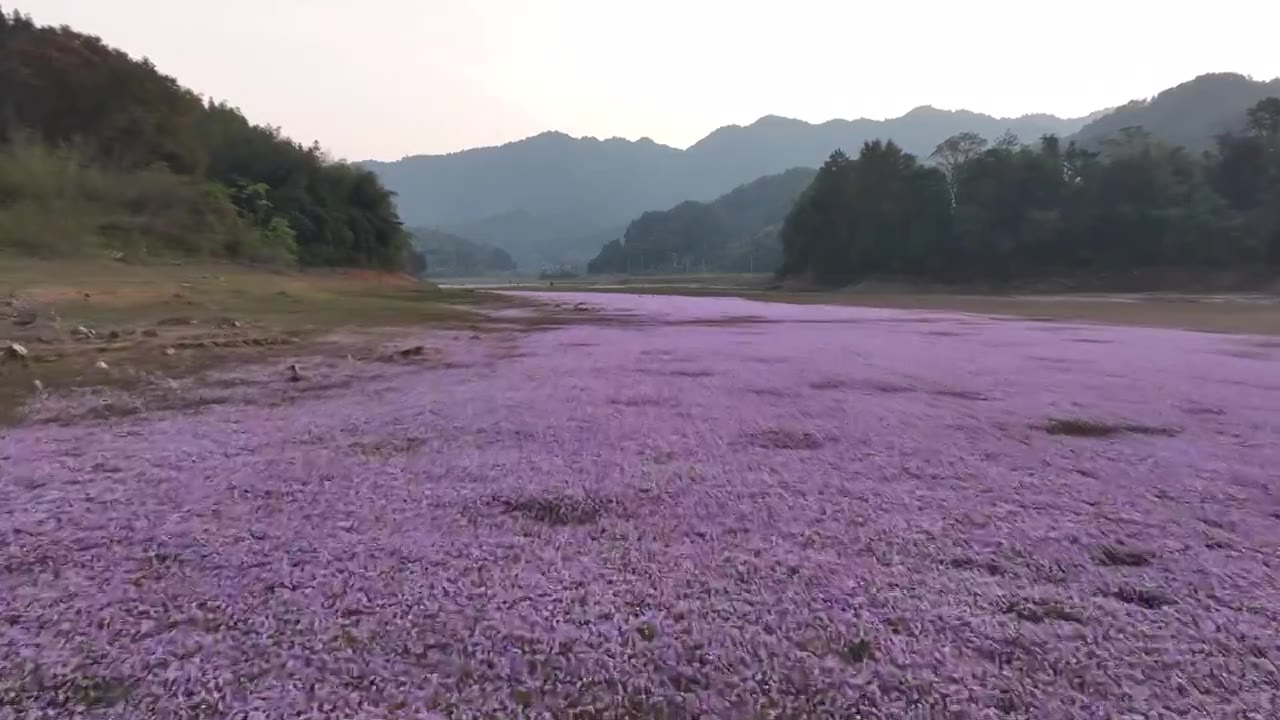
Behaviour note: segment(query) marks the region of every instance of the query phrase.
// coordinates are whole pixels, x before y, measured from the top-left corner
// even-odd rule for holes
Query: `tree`
[[[1005,150],[1012,150],[1021,146],[1021,142],[1019,138],[1011,129],[1008,129],[998,137],[994,144],[994,148]]]
[[[1156,141],[1140,127],[1125,128],[1095,153],[1047,134],[1034,146],[1023,145],[1009,134],[988,147],[973,133],[944,140],[933,155],[936,167],[921,166],[892,142],[866,143],[856,160],[835,152],[798,200],[782,226],[783,275],[804,275],[834,285],[873,273],[944,279],[978,278],[1005,281],[1036,274],[1075,270],[1102,271],[1165,267],[1204,268],[1280,260],[1280,102],[1264,101],[1249,111],[1249,133],[1221,136],[1217,154],[1199,155]]]
[[[946,175],[951,196],[954,201],[959,169],[983,152],[987,146],[987,140],[974,132],[964,132],[948,138],[938,145],[930,156],[938,165]]]
[[[1251,134],[1273,141],[1280,138],[1280,98],[1270,97],[1262,100],[1247,111],[1247,127]]]
[[[244,217],[272,240],[296,247],[299,259],[308,264],[353,265],[399,268],[407,261],[407,243],[392,195],[370,171],[333,161],[316,145],[307,148],[283,136],[277,128],[255,125],[229,105],[204,101],[146,60],[137,60],[96,38],[67,28],[40,27],[16,12],[0,21],[0,144],[11,143],[23,132],[50,147],[74,146],[86,161],[113,173],[148,172],[160,166],[180,177],[212,181],[229,189],[229,196]]]
[[[783,252],[783,274],[807,274],[825,283],[841,283],[869,273],[924,274],[938,271],[943,258],[934,251],[944,246],[950,224],[950,199],[946,175],[940,169],[921,166],[916,159],[892,142],[871,141],[865,144],[856,160],[851,160],[841,151],[834,152],[788,216],[782,228]]]

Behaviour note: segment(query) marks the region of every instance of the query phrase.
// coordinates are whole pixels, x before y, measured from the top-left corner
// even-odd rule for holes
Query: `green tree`
[[[305,147],[283,136],[278,129],[251,124],[240,112],[225,104],[205,102],[144,59],[139,61],[91,36],[66,28],[41,27],[20,14],[0,16],[0,144],[11,144],[28,134],[49,147],[75,146],[84,160],[111,172],[148,172],[160,166],[180,177],[209,180],[228,188],[231,200],[271,247],[295,247],[298,258],[307,264],[348,265],[399,268],[407,261],[407,242],[391,194],[372,173],[331,159],[316,145]]]

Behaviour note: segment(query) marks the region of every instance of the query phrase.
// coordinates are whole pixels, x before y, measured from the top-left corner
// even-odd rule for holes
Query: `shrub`
[[[282,218],[272,218],[261,228],[243,216],[225,187],[198,178],[174,175],[162,167],[113,171],[91,164],[76,146],[53,148],[20,139],[0,149],[0,247],[44,257],[70,256],[116,251],[133,258],[180,256],[219,258],[269,264],[296,263],[297,250],[295,233]]]

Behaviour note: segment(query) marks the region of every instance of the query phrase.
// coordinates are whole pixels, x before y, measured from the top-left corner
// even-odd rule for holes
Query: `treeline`
[[[795,168],[785,172],[764,177],[739,187],[710,203],[687,201],[665,211],[646,212],[628,225],[623,237],[606,244],[587,268],[592,273],[703,272],[773,272],[782,260],[777,234],[783,220],[799,195],[814,178],[814,170],[807,168]]]
[[[1280,98],[1267,98],[1248,111],[1246,131],[1219,136],[1215,150],[1198,155],[1153,139],[1139,128],[1128,128],[1093,153],[1049,135],[1031,147],[1008,135],[991,144],[975,134],[957,135],[940,144],[932,156],[936,164],[924,164],[891,142],[867,142],[856,159],[834,151],[787,216],[781,233],[784,276],[808,276],[821,283],[839,284],[870,275],[897,275],[943,280],[976,279],[1006,280],[1022,276],[1083,269],[1104,271],[1159,267],[1207,268],[1280,263]]]
[[[0,247],[47,254],[112,249],[135,255],[182,254],[310,264],[404,268],[411,251],[391,194],[372,173],[329,158],[318,145],[303,146],[270,127],[251,124],[235,107],[202,99],[151,65],[70,28],[39,26],[24,14],[0,12]]]

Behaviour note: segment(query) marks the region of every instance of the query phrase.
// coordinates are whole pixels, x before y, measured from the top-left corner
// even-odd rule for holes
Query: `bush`
[[[53,148],[21,139],[0,148],[0,247],[43,257],[80,255],[116,251],[134,258],[176,256],[219,258],[260,263],[289,264],[296,262],[296,239],[286,221],[276,217],[260,228],[242,215],[225,187],[193,177],[177,176],[160,167],[131,171],[110,171],[90,164],[76,147]]]

